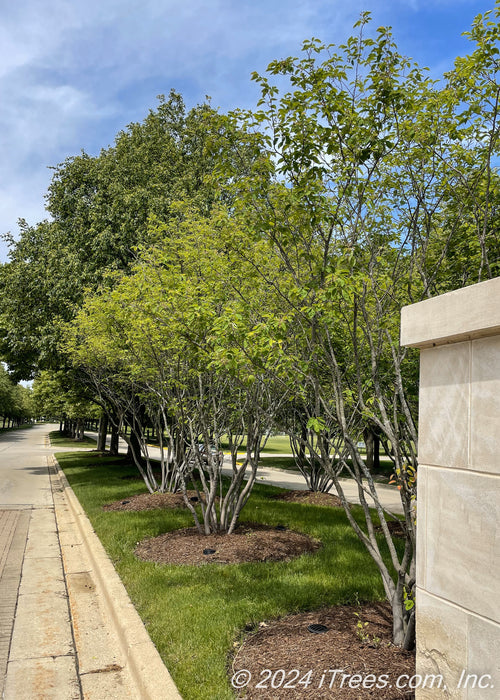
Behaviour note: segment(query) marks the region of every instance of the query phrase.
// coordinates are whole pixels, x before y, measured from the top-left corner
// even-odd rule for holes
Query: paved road
[[[49,430],[58,428],[55,426],[40,425],[29,429],[13,431],[0,434],[0,507],[8,506],[51,507],[52,503],[51,490],[46,458],[50,451],[45,437]]]

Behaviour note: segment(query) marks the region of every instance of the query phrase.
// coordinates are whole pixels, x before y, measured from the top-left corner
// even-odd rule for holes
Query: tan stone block
[[[465,468],[468,464],[469,430],[470,354],[470,343],[458,343],[458,344],[422,350],[420,361],[419,437],[418,451],[419,462],[428,465],[436,465],[460,468]]]
[[[424,465],[419,465],[418,470],[417,516],[417,534],[416,557],[416,575],[417,585],[426,588],[426,567],[428,530],[427,526],[428,476],[428,467]]]
[[[500,333],[500,278],[496,278],[468,287],[464,288],[403,308],[401,315],[401,344],[405,346],[426,347],[446,342],[458,342],[474,338],[489,336]]]
[[[500,693],[500,625],[472,615],[468,615],[467,635],[468,639],[468,660],[466,672],[473,676],[468,681],[468,700],[498,700]]]
[[[440,691],[436,691],[436,685],[431,689],[429,680],[426,688],[417,689],[416,696],[417,700],[433,700],[437,697],[444,697],[455,700],[467,700],[466,690],[458,688],[458,682],[463,670],[467,664],[467,615],[464,611],[430,595],[417,588],[417,618],[416,622],[417,644],[416,673],[422,677],[441,675],[446,686],[446,695]]]
[[[499,423],[500,409],[500,335],[490,338],[474,341],[472,345],[471,421],[471,456],[470,460],[471,468],[484,471],[500,474],[500,427]]]
[[[433,469],[427,471],[427,502],[426,525],[427,540],[425,553],[426,587],[429,592],[442,597],[500,623],[500,609],[498,605],[498,582],[500,578],[500,477],[459,470]]]

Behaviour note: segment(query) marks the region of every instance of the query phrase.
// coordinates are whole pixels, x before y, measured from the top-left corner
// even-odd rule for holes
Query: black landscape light
[[[206,555],[210,555],[216,553],[216,550],[209,548],[207,548],[203,550],[203,554]]]
[[[324,625],[316,623],[308,626],[308,628],[307,628],[310,633],[319,634],[323,633],[328,631],[329,628]]]

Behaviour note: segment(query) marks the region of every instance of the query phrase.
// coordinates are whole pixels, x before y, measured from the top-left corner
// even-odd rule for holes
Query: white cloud
[[[252,69],[262,70],[279,51],[289,53],[290,43],[297,49],[301,40],[310,35],[319,10],[325,5],[322,1],[278,0],[274,2],[219,0],[90,0],[82,4],[66,0],[21,0],[4,8],[0,31],[0,176],[1,208],[0,231],[15,230],[18,217],[25,217],[32,223],[43,216],[43,192],[51,177],[46,166],[56,164],[83,148],[95,151],[108,145],[116,132],[132,119],[141,119],[154,103],[155,94],[188,85],[192,92],[191,101],[198,102],[211,93],[215,105],[235,106],[257,91],[250,84],[249,76]],[[154,93],[137,97],[142,85],[149,82]]]
[[[8,179],[1,176],[2,184],[0,191],[0,211],[2,212],[0,228],[0,262],[6,262],[8,254],[8,247],[6,243],[1,237],[4,233],[18,234],[18,219],[25,218],[30,224],[49,218],[44,206],[44,194],[50,182],[51,174],[48,169],[37,169],[30,174],[27,170],[23,172],[16,177]]]
[[[155,94],[175,88],[183,92],[189,105],[203,100],[206,93],[212,96],[214,105],[227,109],[236,106],[252,106],[258,89],[250,83],[250,71],[263,72],[271,59],[298,54],[303,40],[315,36],[329,42],[342,42],[352,32],[352,25],[366,5],[366,0],[222,0],[41,0],[19,0],[3,4],[0,42],[0,232],[16,228],[16,219],[23,216],[33,223],[44,216],[43,195],[51,176],[46,166],[56,164],[84,149],[94,153],[111,143],[116,132],[131,120],[140,120],[155,103]],[[448,8],[448,13],[462,12],[465,30],[484,0],[442,0],[370,0],[375,25],[396,23],[403,14],[408,17],[405,37],[420,36],[421,45],[425,47],[428,32],[414,24],[422,8],[429,14],[433,7]]]

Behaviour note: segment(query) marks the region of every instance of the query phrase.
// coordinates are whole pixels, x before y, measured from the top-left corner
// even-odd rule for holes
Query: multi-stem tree
[[[282,302],[282,313],[252,331],[273,339],[274,347],[282,348],[282,379],[296,377],[296,392],[312,410],[305,427],[315,432],[322,466],[334,482],[350,522],[379,567],[388,600],[392,604],[395,644],[411,646],[414,635],[414,612],[411,605],[415,583],[415,509],[417,453],[417,374],[415,354],[399,346],[399,317],[401,306],[454,286],[458,270],[466,284],[491,275],[498,260],[498,239],[494,232],[497,179],[493,161],[497,154],[498,60],[498,25],[478,17],[470,34],[479,46],[470,57],[458,60],[445,88],[432,82],[423,71],[399,54],[388,29],[379,28],[375,37],[365,36],[370,15],[362,15],[358,33],[339,48],[312,40],[305,43],[303,57],[273,62],[267,70],[271,77],[254,76],[262,90],[261,111],[241,115],[247,125],[262,133],[275,166],[274,183],[251,179],[238,200],[242,214],[253,217],[254,229],[268,240],[270,253],[280,258],[283,274],[272,283]],[[373,476],[357,446],[367,430],[377,433],[393,462],[403,504],[406,539],[403,551],[394,545]],[[342,447],[339,459],[356,482],[364,516],[364,527],[354,519],[347,504],[332,456],[337,453],[339,434]],[[370,510],[373,503],[390,557],[384,557]],[[281,94],[271,76],[289,81],[291,91]],[[475,251],[466,261],[466,251]]]
[[[232,532],[255,481],[261,447],[273,426],[273,419],[285,396],[242,350],[233,331],[242,324],[244,311],[240,302],[251,289],[255,298],[259,289],[233,266],[232,248],[236,239],[240,246],[245,240],[245,234],[224,210],[215,210],[208,219],[193,213],[190,206],[179,205],[179,217],[175,223],[154,225],[157,244],[142,250],[137,265],[109,290],[88,299],[68,335],[67,348],[78,367],[87,373],[97,392],[115,405],[117,415],[123,416],[132,411],[133,396],[159,418],[159,435],[164,435],[170,450],[163,466],[172,470],[176,484],[181,486],[198,528],[205,533],[215,531]],[[223,435],[229,440],[230,456],[228,482],[223,477],[218,445]],[[201,518],[186,495],[189,487],[200,490]],[[150,491],[158,488],[148,459],[146,468],[142,473]],[[133,421],[128,421],[146,452],[137,411]],[[246,439],[246,454],[239,460],[238,449]]]

